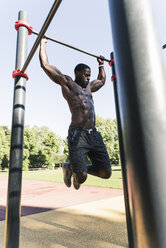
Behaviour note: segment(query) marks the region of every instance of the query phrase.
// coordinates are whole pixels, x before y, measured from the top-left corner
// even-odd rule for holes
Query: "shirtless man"
[[[87,173],[101,178],[108,179],[111,175],[111,166],[108,154],[100,133],[96,131],[95,124],[95,114],[92,93],[98,91],[105,83],[106,77],[104,69],[104,57],[100,56],[97,60],[99,64],[99,69],[98,78],[90,82],[91,71],[90,67],[84,64],[79,64],[74,68],[75,76],[75,80],[68,76],[61,73],[56,67],[49,64],[48,58],[46,52],[46,45],[47,41],[44,37],[41,42],[40,47],[40,58],[41,66],[50,79],[57,84],[61,86],[63,96],[68,103],[71,113],[71,123],[68,132],[68,137],[69,157],[70,163],[63,163],[62,168],[63,169],[64,181],[67,187],[71,187],[71,178],[73,175],[73,185],[75,189],[79,189],[80,184],[84,183],[87,178]],[[87,156],[91,159],[92,165],[87,165]]]

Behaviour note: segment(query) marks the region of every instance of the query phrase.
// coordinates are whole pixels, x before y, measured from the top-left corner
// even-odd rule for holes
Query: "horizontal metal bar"
[[[57,40],[53,38],[49,37],[45,35],[44,36],[45,38],[49,40],[62,45],[72,49],[76,50],[80,52],[96,58],[99,58],[100,56],[95,55],[84,50],[77,48],[73,46]],[[38,32],[34,31],[32,31],[33,34],[38,35]],[[103,59],[105,60],[104,61],[109,62],[111,61],[107,59]]]
[[[162,47],[164,50],[166,48],[166,44],[165,43]]]

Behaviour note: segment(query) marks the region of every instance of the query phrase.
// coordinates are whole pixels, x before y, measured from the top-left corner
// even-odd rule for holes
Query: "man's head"
[[[74,71],[75,73],[75,79],[76,83],[78,83],[81,87],[86,88],[90,80],[91,72],[91,70],[89,66],[85,64],[81,64],[83,63],[79,64],[75,67]]]

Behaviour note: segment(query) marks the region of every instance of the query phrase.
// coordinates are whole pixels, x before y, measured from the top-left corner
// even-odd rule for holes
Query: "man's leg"
[[[70,155],[70,161],[72,166],[73,174],[73,185],[75,189],[79,189],[81,184],[85,182],[87,178],[87,170],[86,163],[87,153],[86,149],[82,148],[77,148],[71,152]]]
[[[62,167],[63,175],[64,182],[67,187],[71,187],[71,178],[73,171],[72,173],[72,168],[70,164],[71,163],[69,163],[65,162],[67,163],[62,163]]]
[[[105,179],[107,179],[111,177],[111,168],[101,168],[94,165],[88,165],[87,168],[87,173],[91,175],[99,177]],[[102,167],[102,164],[101,165]]]
[[[93,146],[93,147],[89,153],[88,154],[89,157],[92,163],[92,165],[88,165],[87,168],[87,173],[92,175],[95,176],[106,179],[110,178],[111,174],[111,165],[108,153],[107,151],[101,135],[96,130],[93,135],[91,139]]]
[[[85,181],[87,177],[86,168],[86,157],[87,151],[81,148],[84,147],[84,140],[82,140],[82,130],[74,127],[72,126],[70,126],[68,134],[68,139],[69,157],[70,163],[72,168],[73,180],[73,185],[75,189],[79,189],[80,188],[80,184],[84,182]],[[71,176],[70,178],[70,186],[71,184]],[[85,171],[85,173],[83,172],[79,172],[81,171]]]
[[[69,162],[68,164],[66,161],[66,163],[62,163],[62,167],[63,175],[64,182],[67,187],[71,187],[71,178],[73,174],[73,177],[73,185],[76,190],[78,190],[80,188],[80,184],[84,182],[85,182],[85,181],[87,177],[87,173],[85,172],[81,172],[75,173],[75,172],[73,173],[72,171],[72,167]]]
[[[76,190],[78,190],[80,188],[80,184],[84,183],[86,181],[87,177],[87,172],[76,172],[78,173],[73,172],[73,185]]]

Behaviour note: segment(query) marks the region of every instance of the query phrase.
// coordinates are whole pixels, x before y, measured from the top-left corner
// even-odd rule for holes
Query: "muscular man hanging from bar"
[[[68,137],[69,159],[70,163],[63,163],[62,168],[64,177],[64,181],[67,187],[71,187],[71,178],[73,175],[73,185],[75,189],[79,189],[80,185],[86,181],[87,177],[87,173],[101,178],[108,179],[111,175],[111,166],[108,154],[102,138],[100,134],[95,127],[95,117],[94,104],[92,96],[92,93],[98,91],[105,83],[106,77],[104,67],[104,57],[100,56],[97,60],[99,64],[99,71],[97,79],[90,82],[91,71],[90,67],[84,64],[79,64],[74,68],[75,76],[75,81],[69,76],[63,74],[54,66],[49,64],[48,58],[46,52],[46,47],[47,39],[43,38],[41,42],[40,47],[40,60],[41,66],[50,79],[57,84],[61,86],[63,96],[68,103],[71,113],[71,123],[69,127],[68,133]],[[92,163],[91,165],[87,165],[87,156],[89,157]]]

